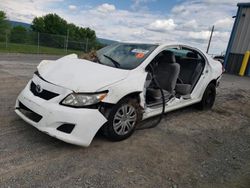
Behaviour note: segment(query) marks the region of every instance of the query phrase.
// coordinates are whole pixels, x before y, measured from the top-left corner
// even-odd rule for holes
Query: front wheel
[[[114,106],[109,115],[108,120],[108,121],[104,127],[104,133],[108,139],[115,141],[120,141],[125,139],[131,136],[135,130],[137,124],[141,118],[140,108],[139,105],[136,100],[130,99],[124,99],[116,105]]]
[[[207,87],[203,95],[201,102],[197,104],[197,108],[201,110],[207,110],[212,108],[214,104],[216,96],[216,88],[214,84],[212,83],[210,83]]]

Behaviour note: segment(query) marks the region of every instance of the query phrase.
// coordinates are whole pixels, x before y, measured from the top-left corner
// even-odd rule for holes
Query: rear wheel
[[[214,84],[212,83],[210,83],[207,87],[203,95],[201,102],[197,104],[197,108],[201,110],[207,110],[212,108],[214,104],[216,96],[216,88]]]
[[[136,100],[132,99],[124,99],[116,105],[114,106],[109,115],[108,120],[108,121],[104,127],[104,132],[105,136],[111,140],[116,141],[120,141],[125,139],[131,136],[135,130],[137,124],[141,118],[140,108],[139,105]]]

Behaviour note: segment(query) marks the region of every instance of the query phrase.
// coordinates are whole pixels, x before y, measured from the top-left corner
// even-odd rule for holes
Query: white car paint
[[[166,49],[172,47],[177,47],[180,45],[169,45],[165,44],[158,46],[140,66],[132,70],[123,70],[91,62],[86,60],[78,59],[76,55],[69,55],[55,61],[43,61],[39,64],[38,69],[39,73],[43,79],[34,74],[32,80],[35,84],[39,84],[43,89],[60,94],[59,96],[47,101],[33,95],[30,89],[31,80],[17,98],[15,112],[28,123],[40,130],[50,135],[66,142],[82,146],[89,146],[96,133],[103,125],[107,120],[105,116],[100,113],[98,109],[78,108],[74,108],[63,106],[59,103],[72,92],[90,93],[108,90],[109,92],[101,102],[115,104],[125,96],[132,93],[136,92],[140,93],[141,105],[144,110],[143,119],[157,115],[161,113],[161,107],[157,108],[151,108],[146,106],[145,101],[145,84],[147,73],[145,68],[153,59],[157,54]],[[206,60],[206,64],[202,75],[187,101],[183,97],[171,99],[166,105],[166,112],[181,108],[201,101],[204,92],[208,84],[213,80],[220,79],[222,72],[222,68],[221,64],[213,60],[209,55],[197,49],[195,49],[204,55]],[[19,108],[20,102],[33,111],[43,116],[42,120],[37,123],[31,120],[22,113]],[[70,123],[76,125],[72,133],[67,134],[57,130],[57,127],[64,123]]]
[[[90,61],[79,59],[74,55],[70,55],[57,60],[58,61],[46,61],[41,63],[46,64],[45,66],[41,65],[38,68],[40,75],[48,81],[59,86],[67,88],[76,92],[96,92],[99,88],[104,87],[119,81],[126,78],[129,73],[129,70],[118,69],[111,67],[94,63]],[[82,80],[82,82],[79,81]]]

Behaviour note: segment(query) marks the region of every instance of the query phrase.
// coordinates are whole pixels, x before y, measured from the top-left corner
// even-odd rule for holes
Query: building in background
[[[235,20],[233,28],[229,42],[226,53],[224,65],[227,72],[233,74],[239,74],[245,53],[250,50],[250,3],[240,3],[236,6],[238,6],[238,11]],[[246,75],[250,76],[250,63],[249,61],[246,69],[245,74]],[[249,60],[250,61],[250,57]]]

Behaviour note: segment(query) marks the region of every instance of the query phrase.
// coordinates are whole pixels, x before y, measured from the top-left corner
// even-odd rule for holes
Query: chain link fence
[[[91,40],[87,38],[82,38],[78,40],[73,39],[67,35],[66,36],[60,35],[51,34],[36,32],[29,31],[17,32],[9,31],[11,32],[5,31],[0,31],[0,52],[7,52],[26,53],[49,54],[58,54],[81,53],[86,53],[90,51],[98,48],[98,44],[95,40]]]

